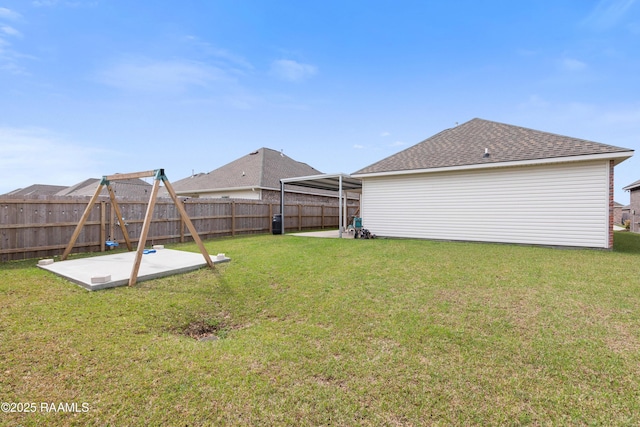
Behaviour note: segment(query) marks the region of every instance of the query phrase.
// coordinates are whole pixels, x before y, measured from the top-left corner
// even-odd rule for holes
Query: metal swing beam
[[[141,263],[143,253],[151,223],[160,183],[162,181],[175,204],[181,217],[199,248],[207,264],[211,269],[215,268],[213,262],[197,232],[164,172],[164,168],[150,171],[110,175],[103,177],[82,216],[60,260],[66,260],[77,240],[81,231],[91,212],[92,207],[97,201],[102,189],[106,186],[123,234],[128,250],[132,251],[132,245],[113,190],[111,186],[111,181],[113,181],[150,177],[154,177],[154,182],[145,216],[134,263],[129,280],[129,286],[135,285]]]

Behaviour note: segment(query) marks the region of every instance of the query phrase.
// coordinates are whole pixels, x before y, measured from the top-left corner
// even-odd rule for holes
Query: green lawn
[[[224,252],[234,260],[213,272],[207,269],[112,290],[90,292],[35,267],[35,260],[0,264],[0,401],[37,410],[31,413],[0,413],[0,425],[348,425],[640,425],[640,235],[615,233],[616,251],[570,250],[504,245],[398,240],[341,240],[268,235],[206,241],[210,253]],[[193,338],[207,332],[217,334],[218,340],[200,342]],[[79,412],[51,412],[65,405]],[[174,245],[180,249],[197,251],[195,245]]]

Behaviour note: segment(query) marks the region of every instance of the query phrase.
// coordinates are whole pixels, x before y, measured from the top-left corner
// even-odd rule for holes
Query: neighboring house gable
[[[633,150],[480,119],[474,119],[457,127],[443,131],[416,145],[351,174],[363,181],[362,208],[363,226],[379,236],[480,241],[610,248],[612,244],[613,216],[613,166],[633,155]]]
[[[137,199],[147,199],[150,197],[152,185],[141,179],[127,179],[129,180],[115,181],[109,183],[117,197]],[[57,193],[58,196],[67,196],[76,197],[93,196],[95,193],[101,180],[100,179],[90,178],[63,190]],[[104,196],[108,196],[108,191],[105,186],[101,191],[100,195]]]
[[[640,233],[640,180],[639,180],[623,188],[625,190],[630,192],[630,204],[624,208],[628,213],[628,218],[630,221],[630,231]]]
[[[90,178],[68,187],[64,186],[44,185],[32,185],[24,189],[19,189],[5,195],[13,197],[24,196],[59,196],[80,197],[93,196],[101,180],[96,178]],[[140,179],[129,179],[131,180],[116,181],[112,182],[111,185],[116,196],[120,197],[140,199],[149,198],[152,185]],[[108,196],[108,192],[105,186],[100,193],[103,196]]]
[[[39,184],[35,184],[29,186],[25,188],[17,189],[3,195],[3,196],[18,197],[23,197],[44,196],[55,195],[59,191],[67,187],[62,186],[52,185]]]
[[[178,196],[224,198],[240,198],[278,202],[280,197],[280,179],[304,176],[317,175],[321,172],[305,163],[297,161],[276,150],[263,147],[210,172],[197,174],[172,183]],[[288,198],[293,193],[310,196],[310,198],[325,197],[335,198],[335,193],[326,191],[309,189],[293,186],[287,186]]]
[[[73,195],[79,190],[86,187],[93,185],[94,193],[101,179],[94,178],[90,178],[68,187],[66,187],[57,193],[55,194],[58,196],[66,196]]]

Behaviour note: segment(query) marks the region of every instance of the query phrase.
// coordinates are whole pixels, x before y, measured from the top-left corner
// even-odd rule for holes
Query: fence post
[[[179,217],[180,237],[180,243],[184,243],[185,239],[185,235],[184,231],[185,225],[183,217],[180,214]],[[181,203],[183,203],[185,211],[186,211],[186,200],[182,200]]]
[[[299,204],[297,205],[298,209],[298,231],[301,231],[302,229],[302,211],[301,204]]]
[[[232,236],[235,236],[235,225],[236,216],[235,214],[236,210],[236,206],[235,201],[232,201],[231,204],[231,232]]]
[[[106,233],[106,202],[101,200],[100,207],[100,251],[103,252],[105,251]]]
[[[269,234],[272,234],[273,232],[273,220],[272,222],[273,214],[273,204],[271,203],[269,203],[269,211],[268,224],[269,222],[268,228]]]

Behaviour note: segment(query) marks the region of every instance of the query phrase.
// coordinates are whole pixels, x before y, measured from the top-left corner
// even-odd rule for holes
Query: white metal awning
[[[359,192],[362,188],[362,181],[358,178],[354,178],[347,174],[343,173],[337,173],[335,174],[324,174],[300,177],[287,178],[281,179],[281,183],[294,185],[303,187],[337,191],[343,190],[344,191],[350,191]]]
[[[281,186],[281,197],[280,202],[281,210],[281,222],[282,220],[281,234],[285,234],[284,207],[284,202],[285,184],[295,185],[301,187],[338,191],[339,209],[339,236],[342,237],[342,233],[346,227],[346,211],[343,216],[343,209],[346,210],[346,199],[344,195],[346,191],[357,192],[361,192],[362,186],[362,181],[347,174],[343,173],[336,173],[334,174],[324,174],[300,177],[285,178],[280,180]]]

